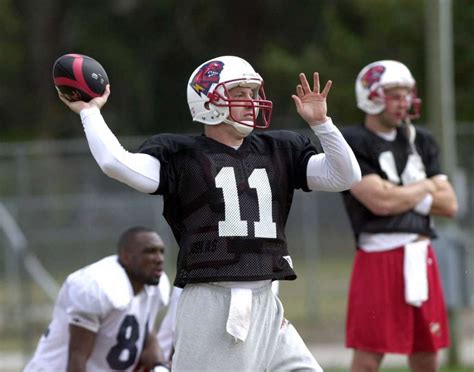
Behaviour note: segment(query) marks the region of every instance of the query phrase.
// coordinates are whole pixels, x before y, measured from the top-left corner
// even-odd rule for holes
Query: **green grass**
[[[344,344],[344,328],[346,309],[347,290],[352,264],[352,257],[348,255],[343,257],[319,257],[317,261],[295,261],[295,268],[299,278],[295,281],[285,281],[280,284],[280,294],[285,310],[285,315],[295,326],[307,344],[318,343],[322,344],[327,343]],[[5,352],[16,351],[31,352],[50,319],[51,311],[50,304],[35,284],[30,287],[23,285],[21,289],[26,291],[27,308],[32,308],[44,316],[24,321],[21,328],[15,328],[13,323],[3,321],[0,340],[0,351]],[[18,311],[17,307],[10,309],[7,305],[10,298],[5,283],[0,280],[0,309],[5,314],[5,310]],[[474,367],[447,367],[443,366],[439,372],[474,372]],[[405,367],[393,368],[383,367],[380,372],[393,372],[410,371]],[[464,322],[464,328],[459,335],[463,332],[467,335],[473,335],[474,327]],[[325,368],[325,372],[339,372],[348,370],[339,368]],[[65,273],[55,275],[60,283],[64,279]]]
[[[280,284],[280,296],[285,309],[285,315],[296,327],[306,342],[343,342],[344,336],[344,324],[345,320],[347,291],[352,264],[350,259],[321,258],[320,262],[295,262],[295,267],[298,277],[296,281],[285,281]]]

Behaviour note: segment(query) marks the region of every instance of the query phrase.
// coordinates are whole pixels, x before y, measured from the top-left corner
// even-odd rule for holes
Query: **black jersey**
[[[363,125],[345,128],[341,132],[353,150],[361,168],[362,176],[376,174],[396,185],[408,184],[429,177],[441,174],[438,156],[439,150],[434,138],[427,130],[417,127],[414,148],[409,141],[404,127],[398,128],[395,141],[387,141],[368,129]],[[344,201],[356,239],[361,232],[372,233],[382,233],[397,232],[416,233],[433,237],[435,236],[430,217],[419,214],[412,210],[393,216],[378,216],[374,214],[354,197],[349,191],[343,192]]]
[[[163,195],[164,201],[163,215],[169,224],[178,243],[179,248],[175,285],[182,287],[188,282],[241,281],[295,279],[296,275],[291,266],[284,229],[291,206],[294,189],[309,191],[305,172],[309,158],[317,152],[310,138],[291,131],[266,131],[254,133],[245,138],[242,145],[237,150],[204,136],[196,136],[165,134],[154,136],[143,144],[139,151],[156,157],[161,162],[160,185],[156,193]]]

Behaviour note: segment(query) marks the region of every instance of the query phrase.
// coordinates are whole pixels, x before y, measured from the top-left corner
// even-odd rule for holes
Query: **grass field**
[[[343,347],[344,343],[344,327],[346,308],[347,288],[352,264],[351,257],[320,257],[317,261],[295,262],[298,280],[290,282],[282,282],[280,286],[280,296],[285,308],[286,317],[291,321],[308,344],[334,344]],[[13,323],[6,321],[10,318],[4,310],[0,315],[1,323],[0,351],[16,353],[23,352],[25,356],[34,348],[40,335],[48,324],[51,312],[51,306],[35,285],[28,287],[23,284],[22,289],[27,289],[26,308],[21,311],[23,315],[28,315],[30,319],[23,319],[21,329],[12,328]],[[474,323],[466,319],[474,320],[474,312],[470,311],[459,326],[459,338],[474,338]],[[474,367],[447,367],[443,366],[439,372],[474,372]],[[9,299],[5,290],[5,286],[0,281],[0,305],[7,305],[1,301]],[[408,368],[398,367],[382,367],[381,372],[395,372],[408,371]],[[325,368],[325,372],[339,372],[347,370],[340,368]],[[15,371],[19,369],[4,370],[0,360],[0,371],[5,372]],[[56,275],[61,282],[64,275]],[[8,306],[4,307],[0,307],[8,311]]]

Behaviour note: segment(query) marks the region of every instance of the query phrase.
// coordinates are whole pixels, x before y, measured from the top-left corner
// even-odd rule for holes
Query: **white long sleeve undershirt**
[[[124,149],[105,122],[99,110],[95,108],[81,110],[80,115],[86,136],[91,152],[102,171],[110,177],[122,182],[143,193],[153,193],[158,189],[160,178],[160,161],[149,154],[131,153]],[[330,120],[312,128],[319,138],[325,153],[312,156],[308,162],[307,171],[307,178],[308,186],[311,190],[328,191],[340,191],[348,189],[361,178],[360,168],[352,151],[335,125]]]
[[[145,193],[154,193],[158,188],[160,180],[160,164],[159,160],[147,154],[137,153],[130,153],[123,148],[116,137],[109,128],[98,109],[94,108],[80,111],[81,119],[90,149],[97,163],[104,173],[110,177],[122,182],[139,191]]]
[[[324,153],[314,155],[309,159],[307,167],[307,182],[310,189],[316,191],[328,191],[337,192],[349,189],[353,185],[361,180],[361,172],[360,167],[352,150],[337,127],[332,122],[331,117],[325,123],[311,127],[320,140]]]

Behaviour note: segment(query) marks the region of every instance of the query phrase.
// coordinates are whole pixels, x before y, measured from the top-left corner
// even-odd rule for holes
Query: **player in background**
[[[453,217],[457,210],[456,197],[446,175],[442,173],[438,156],[438,147],[432,135],[425,129],[412,125],[410,120],[418,116],[420,101],[416,96],[415,81],[407,67],[398,61],[384,60],[371,63],[362,69],[357,77],[355,87],[358,107],[366,113],[363,125],[343,129],[343,134],[354,151],[362,170],[362,181],[343,193],[345,205],[355,236],[357,246],[350,286],[346,330],[346,346],[354,349],[351,371],[357,372],[377,371],[385,353],[398,353],[408,355],[408,363],[412,371],[428,372],[437,370],[437,350],[449,346],[449,332],[444,300],[436,258],[430,241],[435,235],[431,215]]]
[[[106,257],[69,275],[60,290],[54,309],[51,323],[41,338],[32,359],[25,368],[24,372],[55,371],[108,371],[112,370],[129,371],[149,369],[165,363],[155,336],[154,321],[160,308],[167,305],[169,300],[170,286],[169,280],[163,270],[165,246],[160,236],[152,230],[142,227],[133,227],[123,233],[118,242],[118,254]]]
[[[310,138],[291,131],[252,131],[256,128],[269,128],[273,103],[265,98],[262,78],[247,61],[235,56],[222,56],[204,62],[192,73],[187,85],[187,98],[193,121],[204,124],[204,135],[158,134],[144,142],[137,153],[130,153],[123,148],[106,124],[100,112],[110,93],[108,86],[104,95],[88,102],[70,102],[60,96],[61,100],[73,111],[80,114],[91,152],[104,173],[142,192],[162,195],[164,202],[163,213],[173,232],[179,246],[175,286],[183,288],[176,315],[176,340],[172,366],[175,371],[197,370],[202,371],[308,370],[317,371],[321,369],[297,332],[283,317],[283,306],[271,290],[271,280],[292,280],[296,278],[284,231],[294,190],[343,191],[360,180],[360,170],[352,151],[327,114],[326,98],[331,86],[330,80],[320,92],[319,75],[314,72],[312,88],[302,73],[293,97],[297,111],[319,138],[326,153],[318,154]]]

